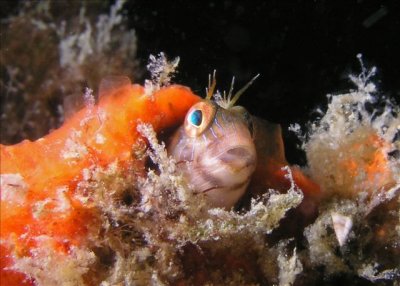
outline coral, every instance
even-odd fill
[[[363,70],[359,77],[351,76],[351,80],[356,84],[358,89],[350,93],[332,96],[326,113],[319,122],[312,124],[309,138],[304,144],[311,176],[322,186],[325,192],[338,193],[347,196],[353,196],[362,191],[371,193],[383,187],[387,190],[400,182],[400,162],[389,155],[398,152],[400,142],[395,139],[400,127],[399,108],[388,99],[380,103],[383,107],[378,108],[379,96],[373,95],[377,92],[375,86],[370,80],[376,69],[367,70],[362,66]],[[322,161],[324,166],[320,168]]]
[[[389,205],[383,204],[371,213],[366,213],[367,207],[363,202],[350,200],[344,200],[339,198],[333,201],[330,201],[322,208],[321,213],[315,223],[306,228],[305,233],[308,243],[309,258],[313,266],[324,266],[326,276],[329,277],[335,275],[346,273],[348,275],[359,276],[373,282],[394,280],[399,274],[400,269],[398,264],[399,246],[399,232],[395,230],[399,222],[398,212],[393,212],[394,209],[399,209],[399,202],[393,202]],[[348,235],[344,243],[340,244],[334,230],[334,223],[332,219],[332,213],[337,213],[347,216],[352,222],[352,226]]]
[[[308,140],[304,144],[309,166],[310,175],[320,184],[325,196],[320,208],[320,213],[316,221],[306,229],[304,233],[308,243],[309,258],[312,266],[324,266],[326,276],[340,275],[359,276],[372,282],[387,283],[398,279],[400,270],[398,262],[400,234],[398,230],[400,219],[400,166],[397,156],[400,142],[398,136],[400,120],[398,116],[399,108],[390,100],[381,97],[371,81],[371,77],[376,71],[376,67],[368,71],[364,66],[360,55],[358,55],[362,69],[361,75],[349,77],[358,89],[346,94],[332,96],[326,113],[319,121],[312,124]]]

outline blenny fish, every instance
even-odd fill
[[[249,83],[233,95],[233,79],[229,93],[222,96],[218,93],[213,97],[216,84],[215,73],[209,83],[206,98],[192,106],[186,115],[184,123],[174,134],[168,145],[168,150],[170,154],[177,162],[179,168],[195,192],[204,194],[212,207],[232,208],[247,191],[253,196],[263,194],[270,188],[277,190],[288,190],[289,182],[282,167],[289,165],[285,157],[280,125],[271,123],[251,115],[243,106],[234,106],[240,96],[253,82],[258,76],[254,77]],[[320,187],[309,179],[296,167],[292,167],[292,174],[297,185],[307,193],[317,197]]]

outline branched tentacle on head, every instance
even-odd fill
[[[258,74],[251,79],[248,83],[233,95],[231,94],[233,93],[235,77],[233,77],[230,88],[228,94],[224,90],[222,94],[218,91],[215,94],[214,92],[216,85],[216,72],[214,69],[212,77],[209,74],[209,79],[208,86],[206,89],[206,100],[210,100],[214,98],[215,103],[219,106],[225,109],[229,109],[233,107],[236,103],[240,97],[249,87],[259,76],[261,74]]]

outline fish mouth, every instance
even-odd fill
[[[207,193],[214,190],[236,190],[242,188],[248,184],[248,180],[244,180],[243,182],[239,182],[233,185],[228,187],[226,186],[216,186],[210,187],[200,191],[195,192],[196,194],[203,193]]]
[[[219,187],[211,187],[201,191],[196,191],[195,194],[206,193],[210,192],[210,191],[223,188],[224,187],[217,186]]]
[[[237,171],[246,168],[257,165],[256,164],[256,155],[254,151],[252,150],[247,146],[235,146],[235,147],[227,149],[227,150],[221,153],[218,157],[219,160],[224,164],[231,167],[233,169]]]

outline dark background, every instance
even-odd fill
[[[317,118],[316,108],[326,108],[327,101],[326,94],[344,92],[354,87],[348,80],[349,73],[360,73],[360,68],[356,55],[361,52],[366,67],[377,66],[378,73],[374,81],[382,93],[400,101],[400,10],[398,1],[359,0],[349,1],[329,1],[325,0],[305,1],[234,1],[230,0],[200,1],[169,1],[133,0],[127,2],[125,6],[130,27],[135,29],[138,39],[138,58],[142,67],[146,66],[149,54],[157,54],[163,50],[170,59],[177,56],[181,58],[179,72],[173,81],[190,87],[199,95],[204,95],[208,76],[216,68],[217,72],[217,85],[220,90],[229,90],[232,75],[236,77],[236,90],[242,87],[256,74],[262,74],[259,78],[240,99],[239,103],[247,108],[251,113],[282,125],[289,162],[304,163],[304,156],[295,148],[298,143],[293,134],[287,132],[288,125],[297,122],[303,125],[308,121]],[[16,11],[18,2],[1,0],[1,18]],[[144,74],[136,81],[140,82],[149,75]],[[383,11],[382,17],[373,17]],[[109,7],[114,1],[109,1]]]
[[[400,96],[400,15],[399,1],[375,1],[371,0],[345,1],[327,1],[323,0],[308,1],[131,1],[126,7],[132,27],[136,30],[139,41],[139,51],[138,58],[143,60],[144,66],[149,53],[157,53],[163,50],[169,57],[180,56],[181,62],[176,81],[189,86],[200,95],[204,95],[208,74],[217,69],[217,85],[220,90],[228,90],[232,76],[237,77],[236,88],[240,88],[259,72],[260,77],[239,101],[253,114],[283,125],[288,159],[293,162],[304,163],[304,158],[301,153],[296,151],[297,142],[294,136],[286,131],[288,124],[298,122],[302,124],[316,117],[315,108],[325,108],[327,103],[326,94],[343,92],[355,87],[348,80],[349,73],[360,73],[360,68],[356,55],[361,52],[366,67],[377,66],[378,73],[374,80],[381,92],[398,100]],[[384,10],[383,16],[370,19]]]

